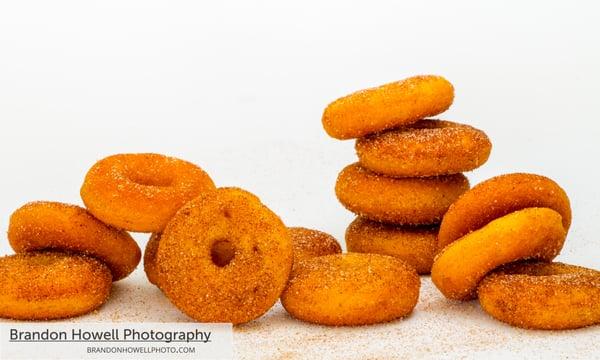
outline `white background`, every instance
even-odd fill
[[[575,219],[560,260],[600,269],[600,173],[598,166],[600,127],[597,112],[600,89],[599,7],[592,1],[495,2],[443,1],[432,2],[274,1],[189,2],[185,1],[4,1],[0,5],[0,151],[3,160],[0,184],[0,228],[6,229],[11,211],[30,200],[55,200],[80,204],[79,191],[86,170],[99,158],[119,152],[158,152],[190,160],[202,166],[220,186],[239,186],[254,192],[288,224],[313,227],[330,232],[342,241],[345,228],[353,217],[337,203],[332,189],[338,170],[355,159],[352,141],[338,141],[327,137],[319,121],[326,103],[349,92],[417,74],[442,74],[456,86],[455,104],[441,118],[471,124],[486,131],[495,145],[488,164],[468,175],[473,184],[496,174],[520,171],[540,173],[556,180],[570,194]],[[330,329],[294,322],[278,306],[266,317],[236,331],[237,356],[316,355],[326,347],[329,355],[352,357],[363,351],[375,357],[414,355],[410,347],[426,343],[431,352],[419,356],[491,354],[509,350],[524,355],[563,355],[590,356],[598,328],[556,334],[516,330],[488,319],[475,304],[446,303],[425,278],[422,300],[412,318],[390,324],[356,329]],[[115,296],[93,319],[186,321],[146,281],[140,268],[132,277],[116,285]],[[147,311],[133,313],[130,309],[143,300]],[[1,241],[0,253],[11,253],[6,240]],[[142,247],[147,235],[138,235]]]

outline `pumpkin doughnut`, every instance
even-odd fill
[[[501,265],[519,260],[534,259],[549,261],[558,255],[563,245],[566,235],[560,214],[550,208],[526,208],[501,217],[492,221],[480,229],[466,235],[445,247],[435,258],[431,271],[431,280],[448,299],[463,300],[473,299],[476,287],[486,274]]]
[[[162,155],[161,154],[120,154],[107,157],[94,164],[87,174],[81,190],[81,196],[85,205],[93,215],[107,224],[130,231],[143,232],[161,232],[169,220],[181,206],[190,200],[205,192],[214,190],[215,186],[210,177],[199,167],[186,161]]]
[[[341,247],[337,240],[329,234],[316,230],[299,227],[289,227],[290,236],[292,241],[293,249],[294,265],[302,260],[314,257],[333,254],[338,254],[342,252]]]
[[[327,106],[322,117],[322,123],[325,130],[330,136],[339,139],[358,138],[373,133],[413,123],[425,117],[436,115],[448,109],[453,102],[454,92],[452,84],[442,77],[430,75],[412,77],[399,81],[390,83],[377,87],[359,91],[336,100]]]
[[[391,178],[368,171],[356,163],[348,166],[342,170],[337,179],[335,191],[340,202],[349,210],[360,216],[377,221],[411,225],[439,223],[449,206],[462,194],[469,189],[469,181],[464,175],[459,174],[427,178]]]
[[[488,314],[498,320],[521,328],[555,330],[573,329],[600,323],[600,271],[585,268],[561,263],[514,263],[506,266],[487,276],[481,283],[478,289],[479,300],[482,307]]]
[[[322,256],[304,260],[298,263],[292,273],[288,286],[282,295],[281,302],[287,312],[297,319],[313,323],[336,326],[347,325],[362,325],[386,322],[403,317],[412,312],[418,300],[420,285],[419,277],[413,268],[396,258],[384,255],[372,254],[349,253]]]
[[[561,214],[564,228],[568,231],[571,221],[571,211],[569,199],[563,189],[550,179],[541,175],[518,173],[497,176],[480,183],[464,194],[449,208],[442,221],[438,237],[438,247],[442,248],[466,234],[480,228],[494,219],[508,214],[515,211],[529,207],[545,207],[553,209]]]
[[[470,126],[442,120],[421,120],[416,123],[397,129],[378,134],[371,135],[357,140],[355,146],[361,166],[374,172],[393,177],[421,177],[454,174],[472,170],[480,166],[487,161],[491,150],[491,142],[484,132]]]
[[[257,197],[243,190],[235,188],[222,188],[206,193],[184,205],[170,221],[160,239],[156,260],[159,286],[172,303],[189,316],[200,322],[230,322],[236,324],[250,321],[262,315],[277,301],[287,282],[293,259],[292,244],[288,230],[277,216],[261,203]]]
[[[47,320],[65,318],[77,316],[90,312],[99,307],[107,300],[110,292],[112,279],[110,270],[101,262],[95,259],[81,255],[52,252],[32,252],[0,257],[0,317],[19,320]]]
[[[85,254],[96,258],[104,262],[111,270],[114,281],[122,279],[130,274],[137,266],[141,257],[141,251],[138,245],[127,232],[110,227],[95,218],[85,209],[78,206],[55,202],[31,202],[18,209],[11,215],[9,224],[8,237],[11,246],[18,253],[40,250],[58,250]]]
[[[358,216],[348,227],[345,235],[347,250],[350,252],[382,254],[396,257],[414,267],[419,274],[429,274],[436,251],[437,241],[437,226],[423,226],[415,227],[387,224],[372,221]]]
[[[156,265],[156,255],[158,248],[159,242],[161,237],[161,233],[153,233],[149,239],[146,245],[144,252],[144,270],[148,279],[151,284],[157,285],[158,281],[157,277],[158,277]]]

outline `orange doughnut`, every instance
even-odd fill
[[[111,270],[114,281],[122,279],[129,275],[137,266],[141,257],[141,251],[137,244],[127,232],[110,227],[95,218],[85,209],[78,206],[55,202],[31,202],[18,209],[11,215],[9,224],[8,237],[11,246],[18,253],[49,249],[80,253],[94,257],[104,262]]]
[[[600,323],[600,271],[585,268],[561,263],[525,263],[509,264],[487,276],[478,287],[478,294],[481,307],[490,315],[498,320],[521,328],[554,330],[573,329]]]
[[[149,154],[120,154],[110,156],[99,161],[88,171],[81,189],[81,196],[88,210],[96,217],[106,223],[125,230],[140,232],[161,232],[175,212],[188,201],[205,192],[214,190],[215,186],[210,177],[199,167],[186,161],[162,155]]]
[[[373,133],[413,123],[425,117],[436,115],[448,109],[453,102],[454,92],[452,84],[442,77],[430,75],[410,77],[404,80],[390,83],[377,87],[359,91],[336,100],[327,106],[322,117],[322,123],[325,130],[330,136],[339,139],[358,138]]]
[[[281,302],[287,312],[297,319],[318,324],[338,326],[364,325],[385,322],[403,317],[411,313],[418,300],[420,285],[419,277],[413,268],[393,257],[374,254],[349,253],[321,256],[299,262],[292,272],[288,286],[282,295]]]
[[[77,316],[90,312],[99,307],[106,301],[110,292],[112,279],[110,270],[101,262],[95,259],[80,255],[50,252],[32,252],[0,257],[0,317],[19,320],[47,320],[65,318]]]
[[[374,172],[393,177],[421,177],[454,174],[472,170],[480,166],[487,161],[491,150],[491,142],[484,132],[470,126],[442,120],[421,120],[416,123],[397,129],[378,134],[371,135],[357,140],[355,146],[361,166]]]
[[[293,250],[289,232],[278,216],[265,207],[256,196],[238,188],[222,188],[209,192],[189,202],[177,212],[167,226],[160,239],[156,259],[159,286],[172,303],[193,319],[203,322],[230,322],[236,324],[250,321],[262,315],[277,301],[287,282],[293,259]],[[228,259],[221,256],[228,253]]]
[[[445,247],[435,258],[431,271],[431,279],[438,289],[449,299],[462,300],[468,300],[473,298],[476,287],[486,274],[501,265],[519,260],[534,259],[549,261],[558,255],[563,245],[566,235],[561,216],[558,212],[548,208],[526,208],[495,219],[483,227],[466,235]]]
[[[158,249],[159,243],[161,237],[161,233],[153,233],[149,239],[146,245],[144,252],[144,270],[148,279],[151,284],[158,285],[158,277],[156,265],[156,254]]]
[[[300,261],[306,259],[319,256],[335,254],[338,254],[342,252],[341,247],[337,240],[331,235],[321,231],[299,227],[289,227],[290,236],[292,241],[293,249],[294,265]]]
[[[396,257],[414,267],[419,274],[429,274],[436,251],[437,241],[437,226],[425,226],[413,227],[407,226],[386,224],[372,221],[358,216],[348,227],[345,235],[347,250],[350,252],[382,254]]]
[[[438,236],[438,247],[441,248],[470,232],[480,228],[494,219],[527,207],[545,207],[553,209],[561,214],[564,228],[568,231],[571,221],[571,211],[569,199],[563,189],[550,179],[541,175],[518,173],[497,176],[480,183],[464,194],[451,206],[443,218]]]
[[[337,179],[335,190],[339,201],[349,210],[360,216],[373,220],[401,224],[433,224],[438,223],[451,204],[462,194],[469,189],[469,181],[464,175],[459,174],[427,178],[393,178],[379,175],[362,168],[359,164],[355,163],[348,166],[342,170]]]

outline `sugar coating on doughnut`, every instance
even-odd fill
[[[337,240],[331,235],[321,231],[300,227],[288,227],[293,246],[293,250],[294,264],[302,260],[314,257],[334,254],[338,254],[342,252],[341,247]]]
[[[0,317],[19,320],[47,320],[65,318],[77,316],[90,312],[99,307],[107,300],[111,288],[112,278],[110,270],[101,262],[95,259],[81,255],[69,254],[54,252],[32,252],[0,257]]]
[[[143,261],[144,259],[144,269],[146,276],[150,283],[157,285],[158,283],[158,273],[156,265],[156,255],[161,235],[161,233],[153,233],[150,237],[145,247]]]
[[[441,76],[425,75],[411,77],[404,80],[390,83],[381,86],[359,91],[338,99],[328,105],[324,111],[322,118],[322,123],[325,130],[330,136],[339,139],[345,139],[356,138],[404,125],[410,124],[427,117],[436,115],[448,109],[453,102],[454,92],[453,85]]]
[[[137,266],[141,257],[141,251],[138,245],[127,232],[106,225],[94,217],[85,209],[78,206],[56,202],[39,201],[25,204],[11,215],[9,224],[8,237],[11,246],[17,253],[39,250],[59,250],[85,254],[96,258],[104,262],[112,272],[114,282],[129,275]]]
[[[478,287],[478,295],[481,306],[488,314],[498,320],[521,328],[554,330],[573,329],[600,323],[600,271],[561,263],[514,263],[506,266],[487,276]]]
[[[562,248],[566,235],[562,222],[562,216],[557,212],[548,208],[526,208],[495,219],[483,227],[462,237],[458,240],[448,245],[435,257],[431,272],[431,279],[438,289],[449,299],[462,300],[468,300],[474,298],[476,287],[485,275],[501,265],[519,260],[535,259],[549,261],[556,257]]]
[[[387,224],[372,221],[358,216],[347,228],[345,236],[347,249],[349,252],[370,253],[393,256],[402,260],[415,268],[419,274],[430,274],[432,263],[436,252],[438,227],[434,225],[432,226],[407,226]]]
[[[209,192],[189,202],[176,213],[161,236],[156,259],[159,286],[172,303],[189,316],[200,322],[230,322],[236,324],[250,321],[262,315],[277,301],[287,282],[293,259],[292,244],[288,230],[279,218],[253,195],[243,190],[235,188],[221,188],[215,191]]]
[[[395,257],[373,254],[348,253],[323,256],[301,261],[293,270],[289,283],[281,298],[282,304],[288,313],[297,319],[318,324],[339,326],[344,325],[362,325],[386,322],[403,317],[412,312],[418,300],[420,285],[420,280],[415,270],[410,266]]]
[[[119,154],[110,156],[99,161],[88,171],[81,189],[81,196],[85,205],[94,216],[106,223],[125,230],[140,232],[161,232],[177,210],[187,202],[205,192],[214,190],[215,186],[209,175],[199,167],[186,161],[158,154],[145,153],[141,154]]]
[[[392,178],[377,174],[362,168],[357,162],[343,169],[338,176],[335,189],[339,201],[349,210],[358,215],[372,220],[400,224],[408,224],[413,225],[438,223],[451,204],[461,195],[470,188],[468,179],[462,174],[425,178]]]
[[[520,209],[531,207],[545,207],[553,209],[561,214],[564,228],[568,231],[571,221],[571,211],[569,199],[566,193],[557,183],[550,179],[540,175],[521,173],[512,173],[491,178],[475,186],[469,191],[462,195],[448,210],[441,223],[438,238],[440,249],[464,235],[481,227],[495,219]]]
[[[447,121],[427,119],[393,130],[357,139],[355,146],[361,166],[374,172],[389,176],[402,177],[418,177],[454,174],[472,170],[480,166],[487,161],[491,151],[491,142],[484,132],[470,126]]]

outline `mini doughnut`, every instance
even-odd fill
[[[144,259],[144,270],[148,279],[151,284],[157,285],[158,281],[157,277],[158,277],[156,265],[156,255],[158,248],[159,242],[161,237],[161,233],[153,233],[149,239],[145,247],[143,261]]]
[[[442,77],[430,75],[412,77],[399,81],[390,83],[377,87],[359,91],[336,100],[327,106],[322,117],[322,123],[325,130],[330,136],[339,139],[358,138],[373,133],[413,123],[425,117],[436,115],[448,109],[453,102],[454,91],[452,84]]]
[[[374,172],[393,177],[418,177],[454,174],[472,170],[480,166],[487,161],[491,151],[491,142],[484,132],[470,126],[442,120],[421,120],[416,123],[397,129],[378,134],[371,135],[357,140],[355,147],[361,166]]]
[[[566,235],[560,214],[550,208],[526,208],[495,219],[483,227],[466,235],[445,247],[435,258],[431,271],[431,279],[438,289],[449,299],[462,300],[468,300],[474,298],[476,287],[486,274],[501,265],[519,260],[534,259],[549,261],[558,255],[563,245]]]
[[[282,305],[290,315],[300,320],[324,325],[343,326],[365,325],[386,322],[403,317],[412,312],[418,300],[420,285],[419,277],[413,268],[396,258],[384,255],[372,254],[349,253],[317,257],[299,262],[292,272],[288,285],[281,298]]]
[[[339,201],[349,210],[358,215],[372,220],[400,224],[409,224],[413,225],[438,223],[451,204],[462,194],[469,189],[469,183],[467,178],[461,174],[427,178],[391,178],[368,171],[356,163],[348,166],[342,170],[337,179],[335,190]]]
[[[518,173],[497,176],[480,183],[464,194],[449,208],[442,221],[438,237],[438,247],[442,248],[464,235],[481,227],[495,219],[515,211],[529,207],[545,207],[553,209],[561,214],[564,228],[568,231],[571,221],[571,211],[569,199],[563,189],[550,179],[541,175]]]
[[[94,216],[106,223],[121,229],[139,232],[161,232],[169,220],[182,205],[201,194],[215,189],[213,181],[200,167],[186,161],[162,155],[161,154],[120,154],[107,157],[94,164],[87,174],[81,190],[81,196],[85,205]]]
[[[90,312],[99,307],[106,301],[110,292],[112,279],[110,270],[101,262],[95,259],[81,255],[52,252],[32,252],[0,257],[0,317],[19,320],[47,320],[65,318],[77,316]]]
[[[138,245],[127,232],[110,227],[95,218],[85,209],[78,206],[55,202],[31,202],[18,209],[11,215],[9,224],[8,237],[11,247],[18,253],[40,250],[58,250],[85,254],[96,258],[106,263],[112,273],[114,282],[129,275],[137,266],[141,257],[141,251]]]
[[[521,328],[554,330],[573,329],[600,323],[600,272],[577,266],[559,263],[513,263],[500,269],[487,276],[481,283],[478,289],[479,300],[482,307],[488,314],[498,320]]]
[[[371,253],[393,256],[402,260],[415,268],[419,274],[429,274],[436,251],[437,241],[437,226],[422,226],[416,227],[386,224],[372,221],[358,216],[349,226],[346,231],[345,239],[348,252]]]
[[[288,230],[279,218],[259,201],[256,196],[238,188],[222,188],[209,192],[189,202],[177,212],[167,226],[160,239],[156,259],[159,286],[172,303],[189,316],[200,322],[230,322],[236,324],[250,321],[262,315],[277,301],[287,282],[293,259],[292,244]]]
[[[331,235],[321,231],[299,227],[289,227],[290,236],[292,241],[293,249],[294,264],[297,264],[299,261],[310,258],[325,255],[338,254],[342,252],[341,247],[337,240]]]

